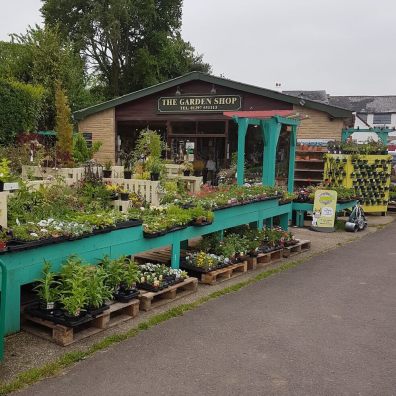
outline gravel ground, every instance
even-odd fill
[[[85,349],[110,335],[124,332],[135,327],[140,323],[153,316],[184,303],[189,303],[213,292],[254,277],[261,272],[268,270],[268,266],[264,269],[259,269],[246,273],[214,286],[199,285],[198,292],[148,312],[141,311],[138,317],[69,346],[63,347],[29,334],[23,331],[6,338],[5,360],[0,367],[0,382],[10,382],[15,376],[28,369],[40,366],[50,362],[67,352]],[[311,240],[311,250],[288,260],[284,260],[275,266],[299,259],[306,259],[314,255],[320,254],[341,245],[366,236],[374,232],[393,221],[395,217],[389,216],[384,217],[378,216],[369,216],[369,223],[370,227],[362,232],[354,234],[340,231],[326,234],[313,232],[307,229],[290,228],[297,238]]]

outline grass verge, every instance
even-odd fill
[[[135,328],[123,333],[112,335],[107,337],[83,351],[75,351],[64,354],[54,361],[37,368],[30,369],[20,374],[12,381],[6,384],[0,385],[0,396],[3,396],[15,391],[20,390],[41,380],[59,374],[67,367],[91,356],[97,352],[106,349],[112,345],[126,340],[135,336],[141,332],[146,330],[168,320],[182,315],[187,312],[192,310],[209,301],[230,293],[236,292],[241,289],[273,275],[280,273],[295,267],[299,264],[311,257],[306,257],[301,259],[286,263],[278,267],[260,273],[254,277],[206,295],[191,303],[180,305],[160,314],[156,315],[141,323]]]

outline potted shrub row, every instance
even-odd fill
[[[137,265],[132,261],[124,257],[114,260],[105,257],[99,266],[88,266],[75,256],[70,256],[62,267],[59,276],[52,272],[50,262],[45,262],[42,273],[42,277],[35,288],[39,299],[39,304],[28,309],[30,313],[48,320],[71,327],[77,326],[90,320],[109,308],[109,302],[113,299],[125,303],[136,297],[139,293],[135,286],[140,273]]]

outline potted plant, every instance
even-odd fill
[[[127,179],[131,179],[132,177],[132,169],[134,156],[132,151],[128,151],[124,150],[120,153],[120,158],[123,164],[124,168],[124,178]]]
[[[8,159],[4,158],[2,158],[0,162],[0,192],[3,191],[4,191],[4,183],[8,181],[10,177],[10,170],[9,165],[10,161]]]
[[[158,181],[160,176],[160,174],[163,168],[163,166],[162,162],[160,158],[150,158],[147,165],[149,172],[150,170],[150,180],[153,181]]]
[[[117,301],[122,302],[127,302],[134,298],[138,296],[139,293],[135,286],[137,281],[139,280],[139,275],[140,273],[137,264],[132,260],[125,257],[121,257],[119,261],[121,268],[121,277],[118,290],[114,293],[114,297]]]
[[[62,267],[61,272],[61,286],[59,302],[60,302],[63,311],[65,324],[72,327],[82,323],[88,319],[85,308],[88,301],[88,293],[86,281],[86,272],[80,259],[75,256],[70,256]]]
[[[118,190],[119,196],[120,194],[120,199],[123,201],[128,201],[129,199],[129,191],[122,185],[123,186],[119,186]]]
[[[87,312],[93,316],[95,316],[101,313],[110,307],[105,303],[112,298],[112,293],[110,289],[106,283],[107,274],[104,268],[100,266],[95,267],[89,267],[86,272],[87,301]]]
[[[55,303],[57,300],[59,293],[59,287],[60,283],[55,280],[55,274],[51,270],[51,263],[45,260],[44,265],[42,272],[42,277],[39,281],[38,285],[34,289],[37,293],[41,302],[39,306],[41,310],[46,311],[52,312],[55,307]]]
[[[182,168],[183,170],[183,175],[186,176],[190,176],[190,174],[194,169],[193,164],[191,162],[187,161],[186,160],[183,164]]]
[[[104,178],[111,178],[112,176],[112,161],[110,160],[106,160],[104,164],[103,175]]]

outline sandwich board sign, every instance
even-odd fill
[[[337,198],[337,192],[333,190],[317,190],[315,193],[312,224],[311,228],[316,231],[327,232],[334,232],[335,230],[334,225],[335,221]]]

